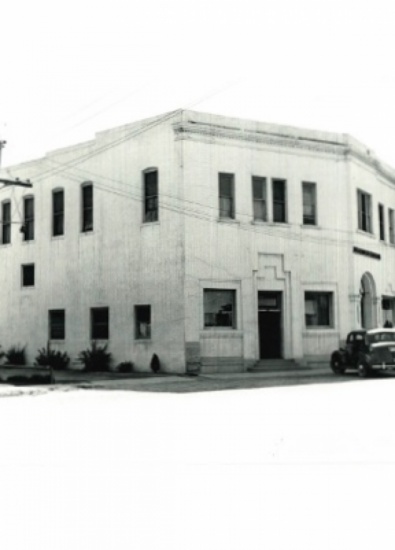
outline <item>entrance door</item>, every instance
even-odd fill
[[[266,359],[282,358],[282,338],[281,321],[282,317],[281,304],[281,292],[258,292],[258,318],[259,336],[260,358]]]

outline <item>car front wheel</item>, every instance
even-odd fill
[[[345,370],[345,368],[340,355],[338,354],[334,354],[331,359],[331,368],[334,374],[344,374]]]
[[[363,378],[365,378],[369,375],[370,371],[368,365],[364,362],[360,361],[359,363],[358,361],[358,375]]]

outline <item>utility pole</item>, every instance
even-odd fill
[[[19,178],[13,179],[4,178],[0,178],[0,184],[2,184],[5,186],[11,185],[16,186],[31,188],[32,184],[29,179],[25,181],[26,182],[20,180]],[[1,167],[2,149],[4,148],[7,142],[4,140],[0,140],[0,169]]]

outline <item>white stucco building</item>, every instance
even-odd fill
[[[32,180],[32,190],[7,186],[0,189],[1,221],[0,268],[0,343],[3,348],[25,343],[30,362],[49,339],[52,346],[75,357],[94,340],[107,343],[116,363],[131,360],[138,370],[148,370],[153,352],[159,356],[164,370],[178,372],[199,367],[204,370],[244,370],[265,359],[282,358],[302,362],[326,358],[352,328],[378,326],[395,318],[395,171],[349,135],[314,131],[181,110],[99,133],[94,140],[49,153],[43,158],[2,170],[1,176]]]

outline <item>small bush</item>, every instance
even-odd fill
[[[42,366],[48,366],[56,370],[62,370],[66,369],[70,361],[70,359],[67,353],[53,350],[52,350],[48,344],[47,347],[42,349],[38,350],[38,354],[35,359],[35,365]]]
[[[5,352],[6,362],[6,364],[11,365],[26,365],[26,361],[25,348],[27,346],[22,347],[18,346],[14,346],[10,348]]]
[[[102,346],[98,346],[94,340],[89,348],[80,352],[78,358],[84,365],[85,371],[96,372],[101,372],[109,370],[112,357],[110,352],[107,352],[107,345]]]
[[[117,365],[117,371],[120,373],[130,373],[133,371],[133,367],[134,367],[133,363],[129,361],[125,361],[120,363]]]
[[[155,354],[153,354],[150,366],[151,366],[151,370],[155,373],[158,373],[160,370],[160,362],[159,357]]]

